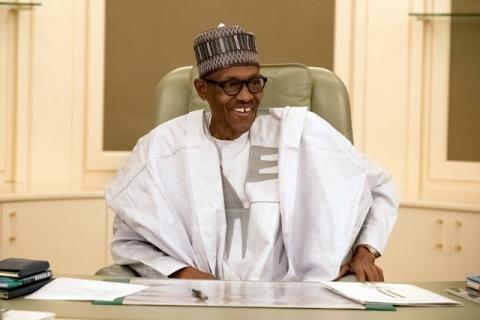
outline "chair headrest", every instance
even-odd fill
[[[294,106],[310,106],[311,102],[311,94],[312,80],[308,67],[301,64],[270,64],[261,66],[260,73],[268,78],[264,91],[264,95],[260,107],[273,107]],[[188,110],[191,111],[199,109],[208,108],[208,103],[200,98],[193,87],[189,101]],[[194,79],[198,78],[198,71],[195,65],[190,72],[190,83],[193,83]]]

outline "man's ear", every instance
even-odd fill
[[[204,80],[198,78],[194,80],[194,85],[197,92],[201,99],[204,100],[206,99],[206,84]]]

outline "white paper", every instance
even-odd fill
[[[397,284],[377,282],[322,282],[329,288],[335,292],[360,303],[376,303],[396,305],[400,306],[415,305],[462,305],[458,302],[447,298],[443,296],[415,286],[406,284]]]
[[[470,288],[445,288],[444,291],[470,301],[480,304],[480,292]]]
[[[55,315],[54,313],[46,312],[26,311],[18,310],[9,310],[5,312],[2,315],[1,319],[4,320],[53,320],[55,319]]]
[[[122,304],[149,305],[184,305],[207,306],[246,307],[300,308],[356,309],[366,309],[363,305],[356,303],[330,291],[320,283],[284,282],[229,281],[207,280],[176,280],[172,279],[166,280],[136,278],[129,280],[133,283],[148,285],[148,289],[124,298]],[[204,301],[192,294],[192,289],[200,290],[208,298]]]
[[[57,278],[40,289],[33,293],[25,297],[25,299],[61,300],[81,300],[85,301],[94,300],[112,301],[118,298],[138,292],[147,288],[147,286],[124,283],[104,281],[89,280],[69,278]]]

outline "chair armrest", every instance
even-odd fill
[[[128,266],[124,265],[112,264],[112,265],[102,268],[95,273],[95,275],[106,276],[110,276],[129,277],[137,277],[141,276],[138,273]]]

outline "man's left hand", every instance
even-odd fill
[[[367,281],[374,282],[383,282],[384,280],[383,273],[382,269],[375,265],[375,255],[369,251],[366,247],[362,246],[358,246],[356,249],[352,259],[341,267],[339,275],[337,278],[338,279],[350,273],[354,273],[358,281],[363,282]]]

